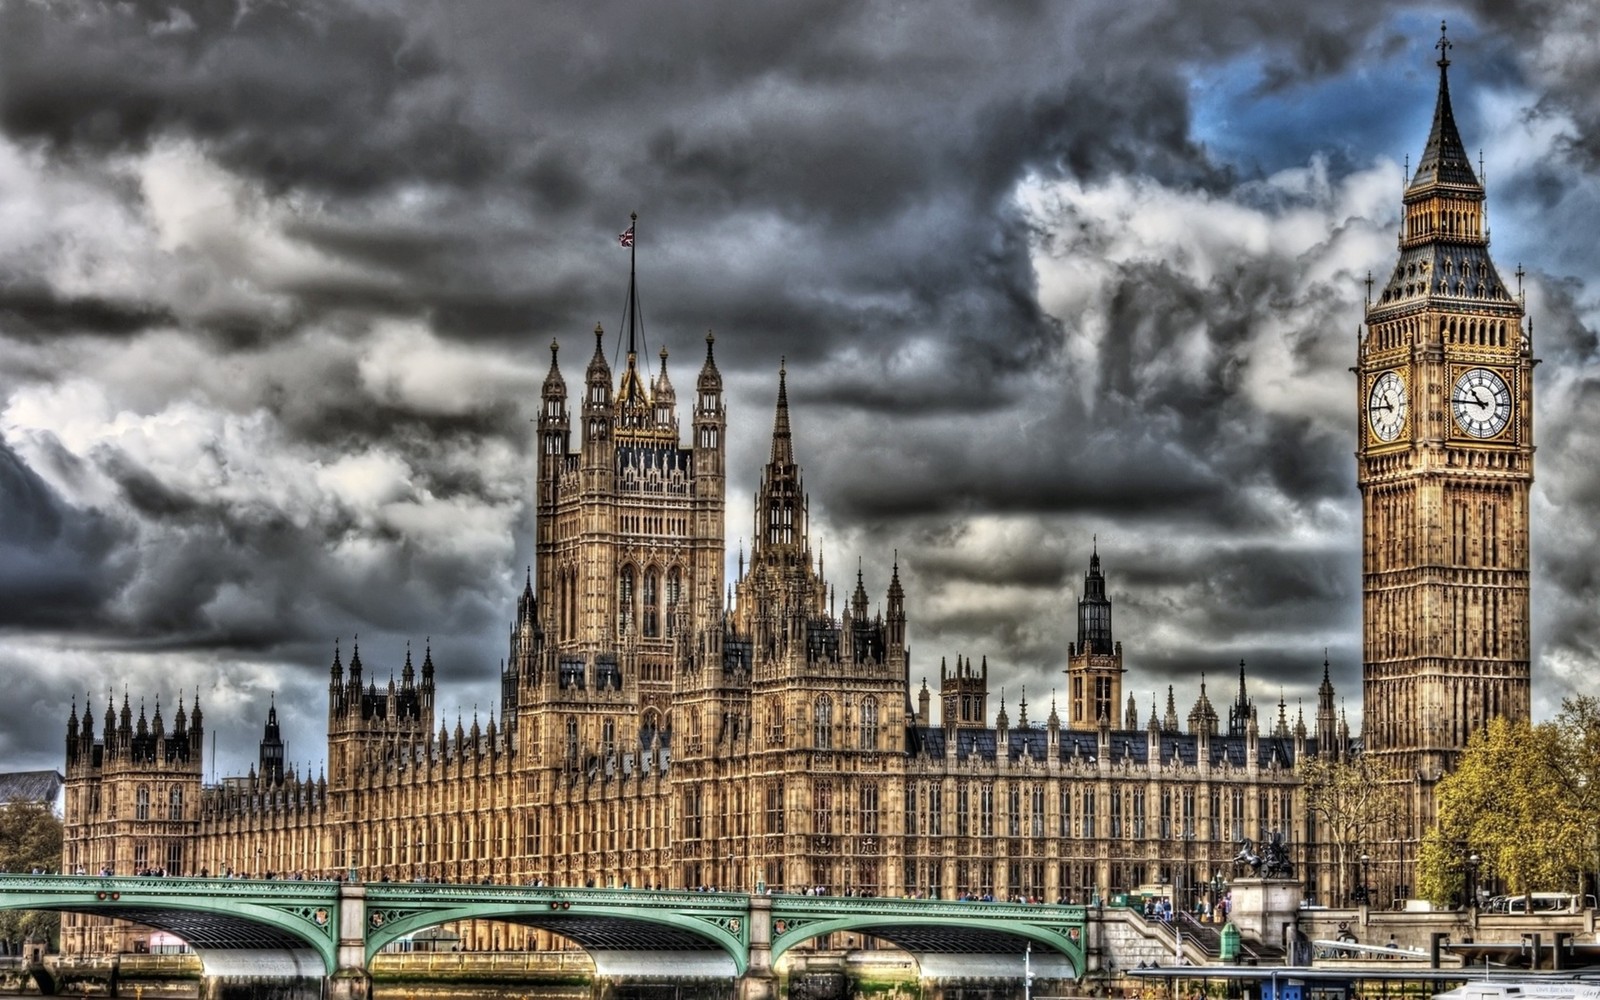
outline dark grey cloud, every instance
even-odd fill
[[[998,685],[1047,692],[1073,630],[1073,605],[1093,536],[1100,535],[1137,690],[1174,683],[1185,715],[1201,672],[1227,686],[1239,658],[1292,700],[1315,688],[1325,646],[1343,695],[1358,698],[1359,579],[1349,378],[1364,270],[1389,266],[1399,191],[1369,196],[1387,169],[1373,159],[1420,153],[1432,96],[1432,8],[1268,2],[884,5],[410,3],[184,3],[0,5],[0,217],[19,220],[0,240],[1,555],[6,662],[35,664],[69,646],[60,695],[98,672],[217,686],[213,718],[248,746],[270,690],[312,758],[331,641],[357,634],[384,674],[431,633],[449,697],[488,705],[511,603],[530,557],[528,421],[554,337],[569,381],[582,369],[597,320],[615,337],[628,264],[613,238],[636,209],[649,350],[667,344],[681,395],[714,328],[735,416],[729,531],[736,545],[766,441],[779,356],[785,358],[816,525],[836,581],[859,553],[875,595],[898,548],[921,672],[943,655],[990,655]],[[1595,653],[1592,505],[1600,478],[1582,469],[1596,398],[1592,255],[1583,241],[1600,206],[1594,159],[1596,56],[1571,41],[1594,14],[1575,0],[1547,0],[1534,18],[1487,3],[1455,14],[1461,120],[1513,128],[1479,93],[1519,106],[1516,142],[1551,154],[1498,169],[1490,189],[1497,251],[1528,258],[1551,414],[1541,422],[1537,613],[1552,688],[1574,684]],[[1222,91],[1285,111],[1233,155],[1201,126]],[[1320,88],[1391,70],[1419,106],[1377,101],[1355,122]],[[59,733],[48,730],[7,752],[54,754]]]
[[[305,190],[352,196],[401,179],[459,183],[482,179],[499,165],[483,134],[459,127],[460,107],[436,50],[407,34],[403,19],[338,3],[97,3],[82,5],[69,18],[60,4],[6,5],[0,53],[6,67],[0,97],[0,124],[13,138],[38,140],[67,155],[100,155],[141,151],[160,138],[182,137],[201,142],[224,163],[266,181],[275,190]]]
[[[73,627],[100,619],[112,585],[106,562],[121,540],[115,525],[91,510],[80,510],[68,504],[0,438],[0,567],[0,636],[13,629]]]

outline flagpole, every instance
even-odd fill
[[[630,227],[629,232],[633,235],[629,245],[630,253],[630,277],[628,325],[629,329],[629,355],[636,355],[635,331],[638,308],[636,293],[637,212],[630,212]]]

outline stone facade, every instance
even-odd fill
[[[841,609],[809,540],[807,496],[792,440],[786,373],[780,370],[769,460],[762,473],[753,546],[728,597],[721,597],[722,550],[705,540],[722,529],[724,409],[710,340],[698,382],[693,448],[679,449],[666,369],[641,389],[631,355],[616,397],[598,351],[586,376],[583,442],[567,449],[565,387],[553,359],[541,413],[539,566],[517,603],[497,718],[439,729],[432,650],[379,689],[356,648],[334,651],[329,677],[328,773],[315,779],[286,771],[275,708],[271,708],[253,773],[201,788],[199,703],[172,735],[123,709],[96,737],[89,723],[69,722],[66,864],[74,868],[405,879],[543,881],[547,884],[799,889],[814,886],[856,893],[1019,896],[1086,901],[1151,883],[1174,883],[1186,901],[1203,899],[1216,872],[1228,872],[1238,838],[1287,830],[1316,885],[1320,871],[1292,766],[1301,755],[1350,751],[1325,674],[1312,731],[1280,701],[1276,721],[1261,727],[1242,672],[1225,727],[1202,685],[1183,727],[1170,688],[1165,715],[1141,719],[1131,697],[1119,720],[1105,711],[1122,700],[1122,664],[1098,551],[1092,555],[1065,668],[1068,690],[1092,692],[1093,723],[1064,725],[1053,703],[1045,720],[1030,719],[1025,698],[1014,723],[1003,703],[989,725],[988,665],[958,656],[939,665],[939,719],[925,680],[913,705],[905,591],[893,561],[882,613],[873,612],[861,569]],[[468,928],[473,947],[522,947],[528,933],[516,928]],[[94,922],[69,917],[64,940],[75,951],[102,948]],[[115,809],[146,794],[177,805],[156,820]]]

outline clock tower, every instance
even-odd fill
[[[1437,103],[1425,150],[1404,192],[1398,263],[1376,297],[1370,292],[1358,353],[1358,479],[1363,511],[1364,744],[1367,755],[1385,761],[1412,783],[1408,814],[1390,837],[1416,841],[1434,821],[1432,788],[1452,768],[1470,736],[1494,718],[1526,719],[1530,714],[1529,493],[1533,477],[1531,327],[1526,325],[1520,295],[1506,289],[1490,257],[1484,186],[1473,170],[1453,118],[1447,79],[1449,40],[1441,36]]]

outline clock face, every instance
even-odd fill
[[[1367,404],[1367,413],[1370,427],[1374,436],[1381,442],[1390,442],[1395,440],[1404,428],[1408,407],[1408,400],[1404,382],[1395,371],[1382,373],[1372,384]]]
[[[1495,372],[1485,368],[1473,368],[1462,373],[1455,383],[1451,398],[1452,411],[1458,424],[1466,434],[1479,438],[1489,438],[1498,435],[1506,428],[1511,416],[1511,395],[1505,380]]]

